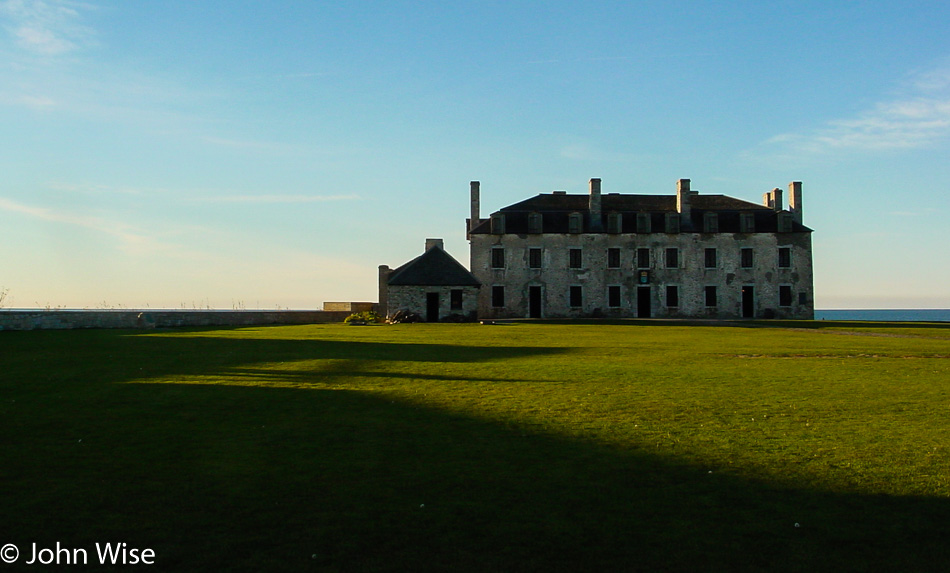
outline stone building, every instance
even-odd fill
[[[473,319],[477,316],[480,283],[468,270],[445,251],[443,239],[427,239],[424,253],[394,270],[385,265],[379,266],[379,313],[388,317],[399,311],[407,311],[417,314],[430,322],[437,322],[451,317]]]
[[[702,195],[690,188],[690,179],[679,179],[674,195],[602,194],[600,179],[590,179],[588,195],[560,193],[541,194],[498,210],[485,219],[480,218],[479,182],[471,183],[471,215],[467,227],[471,253],[471,274],[483,287],[478,292],[477,310],[480,318],[664,317],[677,318],[778,318],[813,319],[814,310],[811,230],[802,224],[802,189],[800,181],[789,184],[789,207],[784,206],[781,188],[765,193],[763,206],[723,195]]]

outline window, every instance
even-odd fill
[[[496,269],[500,269],[505,268],[505,248],[493,248],[491,252],[491,267]]]
[[[707,286],[704,288],[705,300],[705,306],[709,307],[713,307],[717,306],[717,286]]]
[[[740,252],[740,266],[743,268],[752,268],[754,265],[754,252],[752,248],[742,248]]]
[[[491,234],[505,234],[505,216],[502,214],[493,214],[491,217]]]
[[[581,213],[571,213],[569,216],[569,233],[574,234],[578,234],[582,232],[583,228],[583,219]]]
[[[542,215],[539,213],[530,213],[528,216],[528,232],[533,234],[537,234],[542,233]]]
[[[578,269],[582,267],[582,249],[573,249],[573,248],[569,250],[569,268],[573,268]]]
[[[781,268],[791,268],[791,248],[787,247],[782,247],[778,249],[778,266]]]
[[[617,234],[622,232],[622,215],[619,213],[609,213],[607,221],[608,221],[608,233]]]
[[[621,306],[621,286],[608,286],[608,306],[614,308]]]
[[[463,306],[463,291],[460,289],[454,289],[450,291],[450,302],[452,310],[462,310]]]
[[[665,229],[666,233],[680,233],[680,217],[679,213],[667,213],[665,216]]]
[[[583,302],[582,291],[582,286],[571,286],[569,290],[570,306],[576,308],[581,307]]]
[[[704,213],[703,222],[703,233],[719,233],[718,220],[718,214],[713,212]]]
[[[665,251],[665,258],[666,268],[679,268],[679,248],[667,248]]]
[[[529,268],[536,269],[540,269],[542,266],[542,248],[530,248],[528,252],[529,257]]]
[[[790,285],[779,285],[779,306],[786,307],[791,307],[793,298],[792,293],[792,289]]]
[[[705,248],[704,253],[704,264],[705,268],[717,268],[718,264],[717,248]]]
[[[777,218],[777,228],[778,232],[783,233],[792,232],[793,228],[793,223],[792,214],[788,212],[783,211],[778,213]]]
[[[505,307],[505,286],[493,286],[491,294],[492,298],[492,306],[497,308],[498,307]]]
[[[636,233],[651,233],[651,217],[649,213],[637,213]]]
[[[621,264],[621,252],[620,248],[608,248],[607,253],[607,267],[613,269],[620,268]]]
[[[637,268],[642,269],[646,269],[650,268],[650,248],[637,248]]]
[[[679,307],[678,292],[678,286],[670,285],[666,287],[666,303],[668,307]]]
[[[799,292],[799,294],[798,301],[800,305],[806,305],[807,303],[807,293],[805,292]]]
[[[755,232],[755,217],[753,213],[740,213],[740,233],[751,233]]]

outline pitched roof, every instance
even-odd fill
[[[480,282],[467,269],[441,248],[436,246],[428,249],[421,255],[392,271],[387,282],[391,286],[404,286],[408,285],[427,286],[480,286]]]
[[[602,211],[639,211],[676,212],[676,195],[604,194],[602,198]],[[589,207],[589,194],[540,194],[539,195],[501,209],[500,212],[521,211],[543,212],[548,211],[586,211]],[[691,196],[690,201],[693,208],[711,210],[760,210],[773,211],[768,207],[722,195],[696,195]]]
[[[528,233],[528,214],[537,213],[542,216],[542,227],[545,233],[567,233],[569,229],[569,214],[578,212],[583,216],[585,229],[590,229],[589,194],[552,193],[554,194],[541,194],[503,208],[495,213],[505,215],[505,229],[507,233]],[[717,212],[720,232],[739,232],[739,212],[752,213],[755,217],[755,228],[757,232],[777,232],[777,212],[766,206],[723,195],[710,195],[692,194],[690,198],[690,224],[684,221],[684,229],[703,229],[703,217],[706,212]],[[622,213],[622,233],[636,233],[636,213],[649,213],[653,229],[664,229],[664,214],[677,212],[676,195],[653,195],[608,193],[601,196],[601,212],[604,219],[610,213]],[[486,219],[472,230],[472,234],[487,234],[491,232],[490,219]],[[812,232],[810,228],[796,222],[792,225],[794,232]]]

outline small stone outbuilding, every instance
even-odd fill
[[[399,310],[415,313],[431,323],[449,319],[474,320],[477,315],[480,284],[474,275],[444,250],[443,239],[427,239],[425,253],[394,270],[385,265],[379,266],[379,313],[389,318]]]

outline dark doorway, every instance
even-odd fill
[[[637,314],[638,318],[651,318],[651,287],[637,287]]]
[[[439,314],[440,300],[439,293],[427,293],[427,309],[426,320],[429,322],[439,322]]]
[[[529,318],[542,318],[542,290],[540,286],[529,286]]]
[[[742,314],[743,318],[754,318],[755,313],[754,298],[754,290],[753,286],[747,286],[742,286]]]

